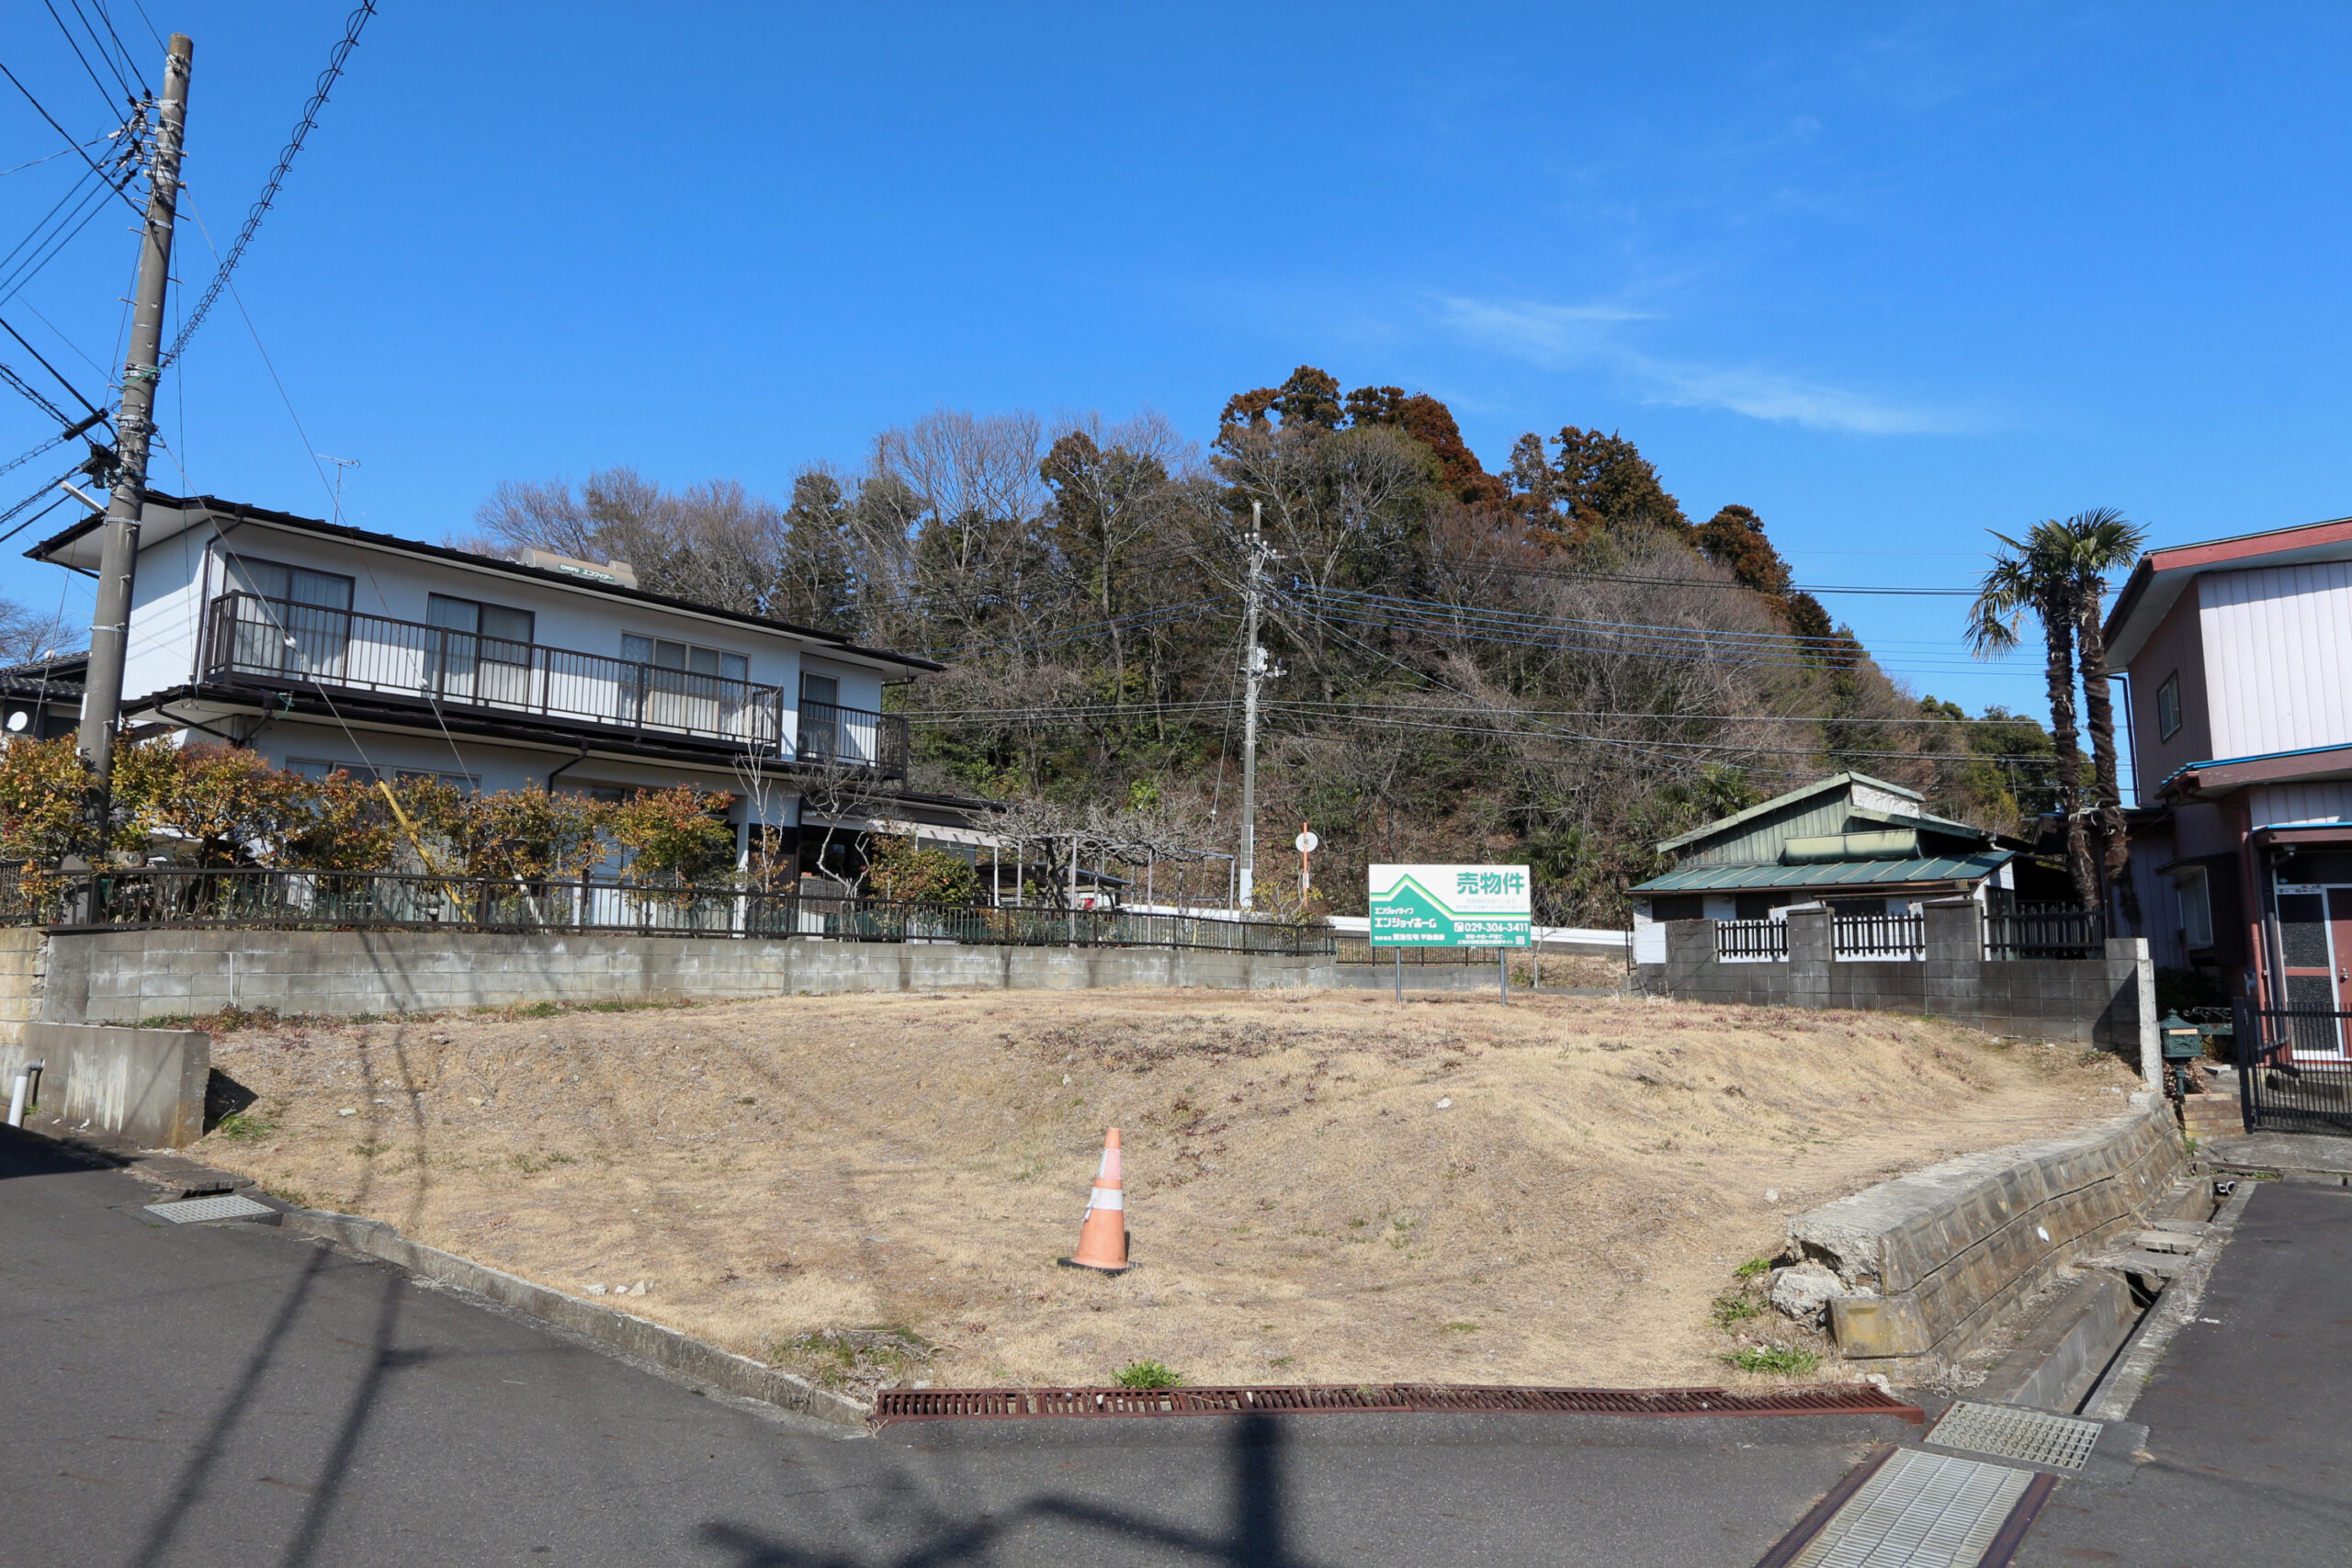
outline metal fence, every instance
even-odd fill
[[[1529,949],[1502,949],[1493,946],[1372,946],[1367,937],[1350,935],[1332,938],[1334,951],[1338,964],[1394,965],[1400,961],[1407,966],[1493,966],[1500,951],[1525,952]]]
[[[1328,929],[1194,916],[1102,910],[923,905],[846,895],[658,886],[593,879],[490,879],[409,874],[152,868],[98,875],[67,886],[47,911],[20,899],[29,919],[81,928],[200,927],[417,930],[472,932],[597,931],[655,935],[830,939],[865,942],[944,942],[992,945],[1150,946],[1299,956],[1330,953],[1333,941]]]
[[[2070,908],[2026,909],[1987,914],[1984,923],[1985,958],[1989,960],[2082,960],[2101,957],[2104,953],[2103,921],[2098,912]]]
[[[1719,962],[1786,962],[1788,958],[1787,928],[1783,921],[1766,919],[1715,921],[1716,957]]]
[[[1883,914],[1834,915],[1831,922],[1833,956],[1838,960],[1881,960],[1920,961],[1926,957],[1926,923],[1924,916]]]
[[[2233,1025],[2241,1098],[2246,1125],[2250,1130],[2352,1135],[2352,1011],[2308,1010],[2257,1010],[2241,1001]]]

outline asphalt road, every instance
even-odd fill
[[[2352,1191],[2264,1182],[2251,1196],[2243,1219],[2217,1262],[2196,1321],[2177,1333],[2131,1415],[2147,1427],[2146,1459],[2126,1476],[2067,1483],[2052,1496],[2016,1560],[2022,1566],[2121,1562],[2139,1568],[2206,1568],[2218,1563],[2262,1564],[2264,1568],[2338,1568],[2352,1561]]]
[[[263,1227],[162,1225],[140,1212],[151,1193],[126,1176],[68,1163],[40,1141],[0,1128],[0,1560],[12,1567],[582,1564],[825,1565],[940,1564],[1608,1564],[1611,1568],[1747,1568],[1878,1439],[1917,1434],[1884,1417],[1682,1420],[1590,1417],[1307,1416],[908,1426],[866,1438],[708,1397],[385,1269]]]

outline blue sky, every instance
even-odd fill
[[[322,452],[353,458],[345,503],[354,522],[429,538],[462,529],[492,484],[628,462],[673,483],[727,475],[775,491],[811,458],[857,464],[874,431],[940,406],[1164,412],[1204,440],[1225,397],[1306,363],[1443,397],[1491,467],[1521,431],[1597,424],[1635,439],[1695,518],[1734,501],[1756,507],[1806,582],[1963,587],[1981,566],[1985,530],[2112,503],[2167,542],[2282,525],[2345,513],[2346,122],[2339,103],[2352,12],[2313,6],[1001,7],[386,3],[255,244],[226,300],[165,386],[162,484],[323,512]],[[187,179],[201,226],[225,249],[339,31],[345,6],[107,0],[152,77],[160,55],[143,18],[197,39]],[[96,222],[0,311],[94,391],[114,346],[133,244],[115,213]],[[2032,663],[1981,667],[1959,652],[1959,599],[1826,598],[1914,688],[1969,703],[2038,704]],[[0,57],[77,133],[103,130],[111,111],[39,12],[0,39]],[[63,186],[64,160],[0,177],[0,222],[11,244]],[[58,150],[55,135],[0,84],[0,168]],[[37,605],[87,599],[78,581],[16,558],[0,555],[0,592]],[[43,434],[33,409],[0,408],[0,461]],[[212,261],[193,222],[175,270],[195,293]]]

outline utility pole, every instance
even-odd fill
[[[117,477],[106,519],[85,692],[78,734],[78,749],[91,771],[91,802],[96,828],[103,833],[116,728],[119,722],[138,542],[153,422],[153,417],[175,223],[192,45],[187,35],[174,34],[168,46],[129,346],[118,419]]]
[[[1252,905],[1254,874],[1255,762],[1261,682],[1268,674],[1265,650],[1260,644],[1261,571],[1266,557],[1261,536],[1262,504],[1253,501],[1251,527],[1247,543],[1249,557],[1245,593],[1245,637],[1244,640],[1245,725],[1238,870],[1238,907],[1244,911]]]

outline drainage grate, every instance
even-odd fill
[[[1905,1449],[1894,1453],[1791,1562],[1791,1568],[1974,1568],[2005,1532],[2003,1529],[2037,1476],[2031,1472]]]
[[[2104,1429],[2099,1422],[2012,1407],[1962,1401],[1953,1404],[1927,1438],[1927,1442],[2036,1463],[2079,1471]]]
[[[1692,1416],[1871,1414],[1897,1416],[1920,1423],[1925,1414],[1869,1384],[1819,1385],[1749,1394],[1719,1389],[1618,1390],[1399,1384],[1204,1388],[1145,1391],[1120,1389],[888,1389],[878,1393],[874,1423],[972,1418],[1151,1416],[1248,1413],[1534,1413]]]
[[[145,1212],[175,1224],[248,1220],[275,1213],[269,1206],[242,1196],[233,1194],[178,1201],[144,1206]]]

